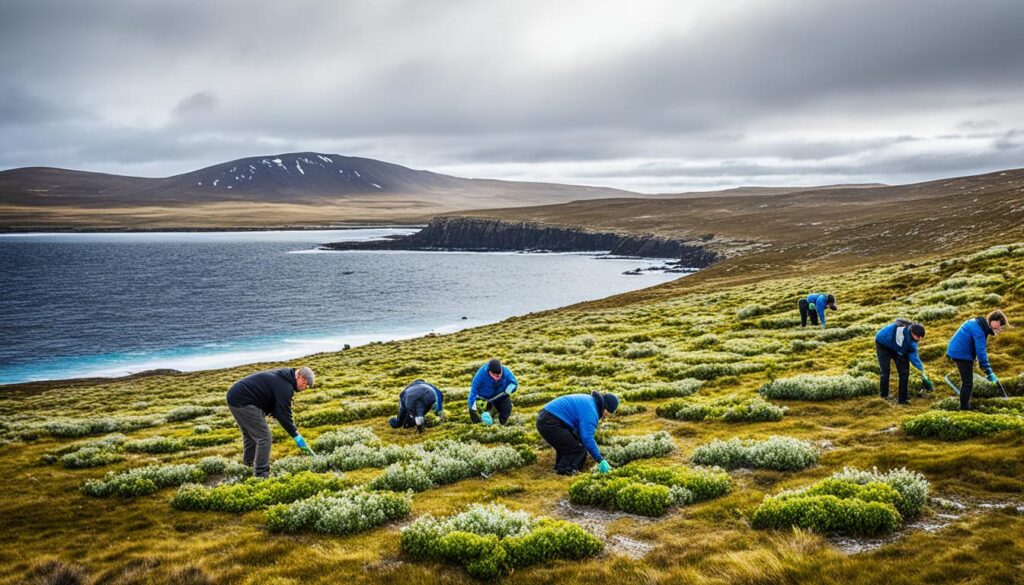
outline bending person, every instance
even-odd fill
[[[314,386],[315,379],[313,371],[309,367],[283,368],[254,373],[236,382],[227,392],[227,404],[241,431],[243,442],[243,464],[254,467],[254,476],[268,478],[270,469],[269,461],[272,443],[272,436],[265,416],[273,416],[303,452],[312,453],[303,437],[298,432],[292,420],[292,401],[294,394]]]
[[[918,343],[925,338],[925,329],[923,325],[898,318],[895,322],[884,327],[876,334],[875,341],[876,353],[880,369],[880,398],[888,398],[891,368],[891,364],[895,363],[898,376],[898,404],[909,404],[908,388],[910,364],[921,371],[925,389],[932,390],[934,386],[926,374],[918,353]]]
[[[560,475],[571,475],[583,470],[588,452],[599,465],[600,473],[607,473],[611,467],[601,454],[594,437],[599,420],[616,411],[618,406],[618,398],[613,394],[608,393],[602,394],[595,391],[590,394],[574,394],[561,396],[549,402],[539,411],[536,421],[536,427],[539,433],[556,451],[554,470]]]
[[[408,386],[400,393],[398,415],[387,420],[391,428],[408,428],[415,426],[419,434],[424,431],[426,414],[429,409],[433,408],[442,422],[444,421],[443,404],[443,394],[437,387],[422,380],[418,379]]]
[[[1009,324],[1003,311],[992,311],[988,316],[970,319],[961,325],[950,340],[946,354],[956,365],[961,379],[960,398],[960,410],[970,410],[970,399],[973,389],[973,366],[976,359],[981,370],[986,373],[988,381],[998,385],[998,380],[992,369],[987,356],[987,336],[1000,334]]]
[[[818,326],[819,317],[823,330],[826,326],[826,321],[825,312],[826,308],[833,310],[837,310],[836,299],[833,294],[819,293],[813,293],[804,298],[800,299],[798,304],[801,320],[801,326],[806,328],[808,319],[810,319],[812,325]]]
[[[490,410],[495,410],[498,415],[500,424],[506,425],[511,414],[512,408],[511,394],[518,390],[518,381],[509,368],[505,366],[497,359],[492,359],[487,363],[481,366],[472,379],[468,400],[469,414],[473,423],[478,423],[482,421],[487,424],[492,424],[493,420]],[[486,400],[485,412],[481,415],[478,411],[477,401],[481,399]]]

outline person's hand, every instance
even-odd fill
[[[606,460],[602,460],[599,465],[598,467],[601,474],[605,474],[610,472],[610,466]]]
[[[446,420],[446,415],[444,410],[442,410],[437,413],[438,418],[441,423],[444,423]]]
[[[493,425],[493,418],[489,412],[484,412],[480,417],[484,425],[489,426]]]
[[[518,388],[517,384],[512,384],[505,388],[505,393],[509,394],[509,395],[515,392]]]
[[[987,376],[988,381],[994,384],[998,384],[998,379],[994,373],[994,372],[990,371]]]
[[[469,413],[470,419],[472,423],[476,424],[481,422],[481,418],[477,409],[475,405],[469,408]]]
[[[295,443],[300,450],[306,453],[311,455],[313,454],[305,439],[303,438],[301,434],[297,434],[294,438]]]
[[[424,431],[425,430],[425,426],[421,424],[417,425],[416,424],[416,429],[417,433],[422,434]]]
[[[934,389],[934,385],[927,375],[926,374],[922,374],[922,378],[923,382],[925,388],[930,391]]]

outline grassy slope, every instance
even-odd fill
[[[796,319],[796,297],[825,289],[839,295],[841,311],[829,316],[829,327],[862,326],[869,330],[935,302],[943,280],[981,274],[990,280],[971,288],[953,316],[929,321],[923,352],[934,379],[949,369],[941,356],[945,342],[960,322],[989,308],[986,295],[996,293],[1012,318],[1024,314],[1024,255],[969,260],[971,238],[993,243],[1023,239],[1016,183],[1001,191],[991,187],[982,203],[954,198],[877,208],[864,203],[861,215],[808,203],[798,217],[780,210],[757,226],[752,218],[730,223],[709,208],[721,239],[757,241],[769,245],[668,285],[525,317],[451,335],[360,347],[303,360],[320,374],[318,390],[298,395],[294,411],[301,414],[347,404],[392,400],[403,384],[420,375],[448,390],[465,390],[474,367],[490,356],[502,357],[521,379],[524,391],[635,388],[660,381],[658,367],[702,359],[692,339],[708,332],[727,339],[778,340],[778,352],[733,360],[771,363],[776,377],[806,372],[841,374],[857,361],[873,361],[870,332],[807,352],[790,351],[792,340],[817,338],[815,330],[761,328],[758,320]],[[895,430],[902,416],[926,411],[930,401],[918,399],[906,410],[873,398],[829,403],[790,403],[791,411],[781,422],[739,425],[720,422],[687,423],[655,418],[653,400],[647,412],[618,419],[616,432],[670,430],[679,449],[669,460],[684,464],[695,447],[719,437],[785,434],[831,444],[818,466],[796,473],[761,471],[733,474],[738,487],[724,498],[675,511],[653,522],[629,517],[610,520],[606,531],[655,545],[640,561],[619,555],[517,571],[508,582],[635,582],[728,583],[825,582],[841,583],[1012,582],[1024,567],[1021,514],[997,509],[976,510],[937,533],[916,531],[874,552],[846,556],[815,534],[753,532],[744,519],[766,494],[810,483],[846,465],[906,466],[927,474],[937,495],[977,501],[1020,501],[1024,483],[1024,436],[1010,434],[957,443],[912,439]],[[90,499],[77,493],[83,479],[153,461],[194,461],[207,454],[239,456],[242,442],[169,456],[134,455],[108,468],[73,470],[40,464],[40,456],[75,441],[44,438],[36,442],[9,442],[0,456],[1,582],[18,583],[37,562],[51,557],[81,563],[97,582],[164,582],[189,564],[224,582],[283,583],[331,582],[468,583],[462,569],[412,562],[397,551],[397,524],[352,537],[269,536],[263,528],[263,514],[177,512],[166,503],[173,490],[128,501]],[[226,387],[257,365],[198,374],[146,377],[106,382],[32,384],[5,388],[0,395],[0,421],[13,427],[56,416],[91,417],[160,413],[185,404],[221,405]],[[471,479],[414,496],[414,513],[450,513],[476,501],[501,501],[511,506],[558,516],[570,479],[551,474],[552,451],[541,450],[538,464],[485,479]],[[653,231],[644,221],[665,221],[636,201],[633,207],[591,213],[573,205],[522,212],[548,215],[548,221],[581,224],[621,222],[626,228]],[[1005,380],[1024,372],[1024,334],[1014,329],[991,343],[992,364]],[[768,374],[761,372],[710,380],[700,395],[754,394]],[[390,443],[416,442],[419,436],[390,430],[382,417],[362,421]],[[614,357],[630,343],[656,343],[656,356],[635,361]],[[427,437],[448,435],[467,423],[460,401],[451,401],[451,424],[428,431]],[[194,421],[129,432],[131,438],[161,434],[188,435]],[[755,302],[769,307],[768,315],[738,321],[736,311]],[[677,208],[678,233],[702,227]],[[295,453],[290,441],[277,441],[274,458]],[[354,479],[373,478],[378,469],[349,472]],[[991,228],[978,229],[994,210],[1002,210]],[[332,427],[303,429],[309,438]],[[912,229],[925,229],[927,237],[906,236]],[[592,375],[594,367],[611,369],[607,376]],[[528,417],[540,407],[517,408]],[[211,420],[227,421],[226,411]]]

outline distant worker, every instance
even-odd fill
[[[305,440],[298,432],[292,420],[292,401],[294,394],[313,387],[315,382],[314,372],[309,367],[275,369],[251,374],[232,385],[227,394],[227,402],[230,411],[241,430],[243,441],[243,464],[254,467],[254,476],[268,478],[270,469],[269,461],[272,443],[271,432],[265,417],[271,415],[294,440],[299,449],[309,454],[313,454]]]
[[[973,366],[976,359],[981,370],[986,373],[988,381],[998,385],[998,379],[994,373],[987,356],[987,336],[997,335],[1010,325],[1003,311],[996,310],[983,317],[972,318],[963,323],[950,340],[946,354],[956,365],[961,379],[960,395],[960,410],[970,410],[970,399],[973,388]]]
[[[472,423],[478,423],[482,422],[487,425],[493,424],[493,418],[490,411],[495,410],[498,414],[500,425],[506,425],[512,411],[511,395],[518,389],[518,381],[509,368],[505,366],[497,359],[492,359],[478,369],[473,378],[468,399],[469,413]],[[486,406],[482,415],[478,411],[477,402],[480,398],[486,401]]]
[[[560,475],[571,475],[583,470],[588,452],[599,465],[599,471],[607,474],[611,467],[601,454],[594,437],[599,420],[616,411],[619,403],[618,398],[613,394],[608,393],[602,394],[595,391],[590,394],[572,394],[559,397],[546,404],[538,413],[536,420],[536,428],[545,441],[555,449],[555,461],[554,470]]]
[[[898,376],[898,394],[897,403],[908,404],[909,369],[911,364],[921,372],[925,389],[932,390],[934,386],[926,374],[918,353],[918,343],[925,338],[925,329],[923,325],[902,319],[898,319],[894,322],[884,327],[876,334],[875,341],[876,353],[880,369],[880,395],[883,399],[888,397],[891,368],[891,363],[895,363]]]
[[[417,379],[400,393],[398,415],[387,420],[391,428],[409,428],[416,426],[417,432],[422,433],[425,427],[425,415],[432,407],[443,423],[445,419],[443,409],[443,394],[437,387],[421,379]]]
[[[825,309],[837,310],[836,299],[833,294],[819,293],[813,293],[804,298],[799,300],[798,304],[801,320],[801,326],[806,328],[809,317],[811,324],[817,326],[820,317],[821,326],[824,330],[826,324]]]

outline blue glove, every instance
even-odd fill
[[[300,435],[302,434],[297,434],[294,438],[295,443],[301,451],[309,455],[314,455],[313,451],[308,445],[305,439]]]
[[[493,419],[489,412],[485,412],[481,414],[481,419],[483,423],[487,426],[491,426],[493,423]]]
[[[599,471],[601,474],[605,474],[610,472],[610,466],[606,460],[602,460],[599,465]]]
[[[515,392],[518,388],[517,384],[512,384],[508,386],[507,386],[504,392],[510,395]]]
[[[994,372],[990,371],[987,376],[988,381],[994,384],[998,384],[998,379],[994,373]]]

